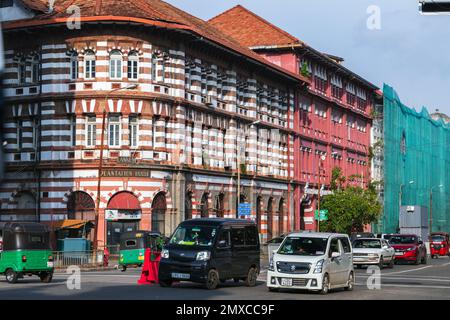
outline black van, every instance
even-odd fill
[[[173,282],[186,281],[204,283],[208,289],[215,289],[219,283],[233,278],[235,282],[243,280],[247,286],[255,286],[260,267],[260,245],[257,227],[254,222],[245,220],[227,219],[195,219],[182,222],[174,232],[167,245],[163,248],[159,268],[159,282],[162,287],[169,287]]]

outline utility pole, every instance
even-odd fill
[[[321,193],[322,185],[320,181],[320,174],[322,170],[321,168],[322,162],[326,160],[326,158],[324,154],[320,159],[319,161],[318,168],[319,175],[318,192],[318,207],[317,205],[318,211],[317,228],[317,232],[320,232],[320,207]]]

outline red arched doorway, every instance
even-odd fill
[[[279,204],[278,214],[279,222],[278,233],[279,235],[283,234],[285,230],[284,229],[284,200],[285,199],[281,198]]]
[[[152,205],[152,231],[160,232],[161,234],[165,234],[165,222],[167,206],[166,197],[164,193],[158,193],[153,200]]]
[[[76,191],[71,193],[68,199],[67,205],[68,219],[73,220],[73,219],[80,220],[89,220],[91,221],[95,220],[95,203],[91,196],[84,192],[80,191]]]
[[[118,245],[120,240],[120,234],[128,232],[138,231],[142,213],[139,199],[131,192],[124,191],[116,194],[111,198],[105,211],[105,218],[107,221],[107,245]]]
[[[209,218],[209,207],[208,203],[209,197],[209,193],[204,193],[201,199],[200,209],[201,211],[201,218]]]

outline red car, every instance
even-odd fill
[[[431,257],[434,258],[440,256],[447,256],[447,254],[450,258],[450,244],[449,235],[448,233],[440,232],[435,232],[430,235],[430,249]]]
[[[416,265],[421,263],[426,264],[427,262],[427,252],[426,247],[421,238],[416,235],[399,234],[397,235],[392,235],[389,240],[390,245],[395,249],[395,261],[396,263],[400,261],[409,262],[414,262]]]

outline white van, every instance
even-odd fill
[[[330,289],[341,288],[348,290],[353,290],[355,278],[353,263],[352,248],[348,235],[342,234],[300,232],[302,233],[293,233],[288,235],[274,254],[270,262],[267,278],[267,286],[270,291],[276,291],[279,289],[298,289],[318,291],[326,295]]]

